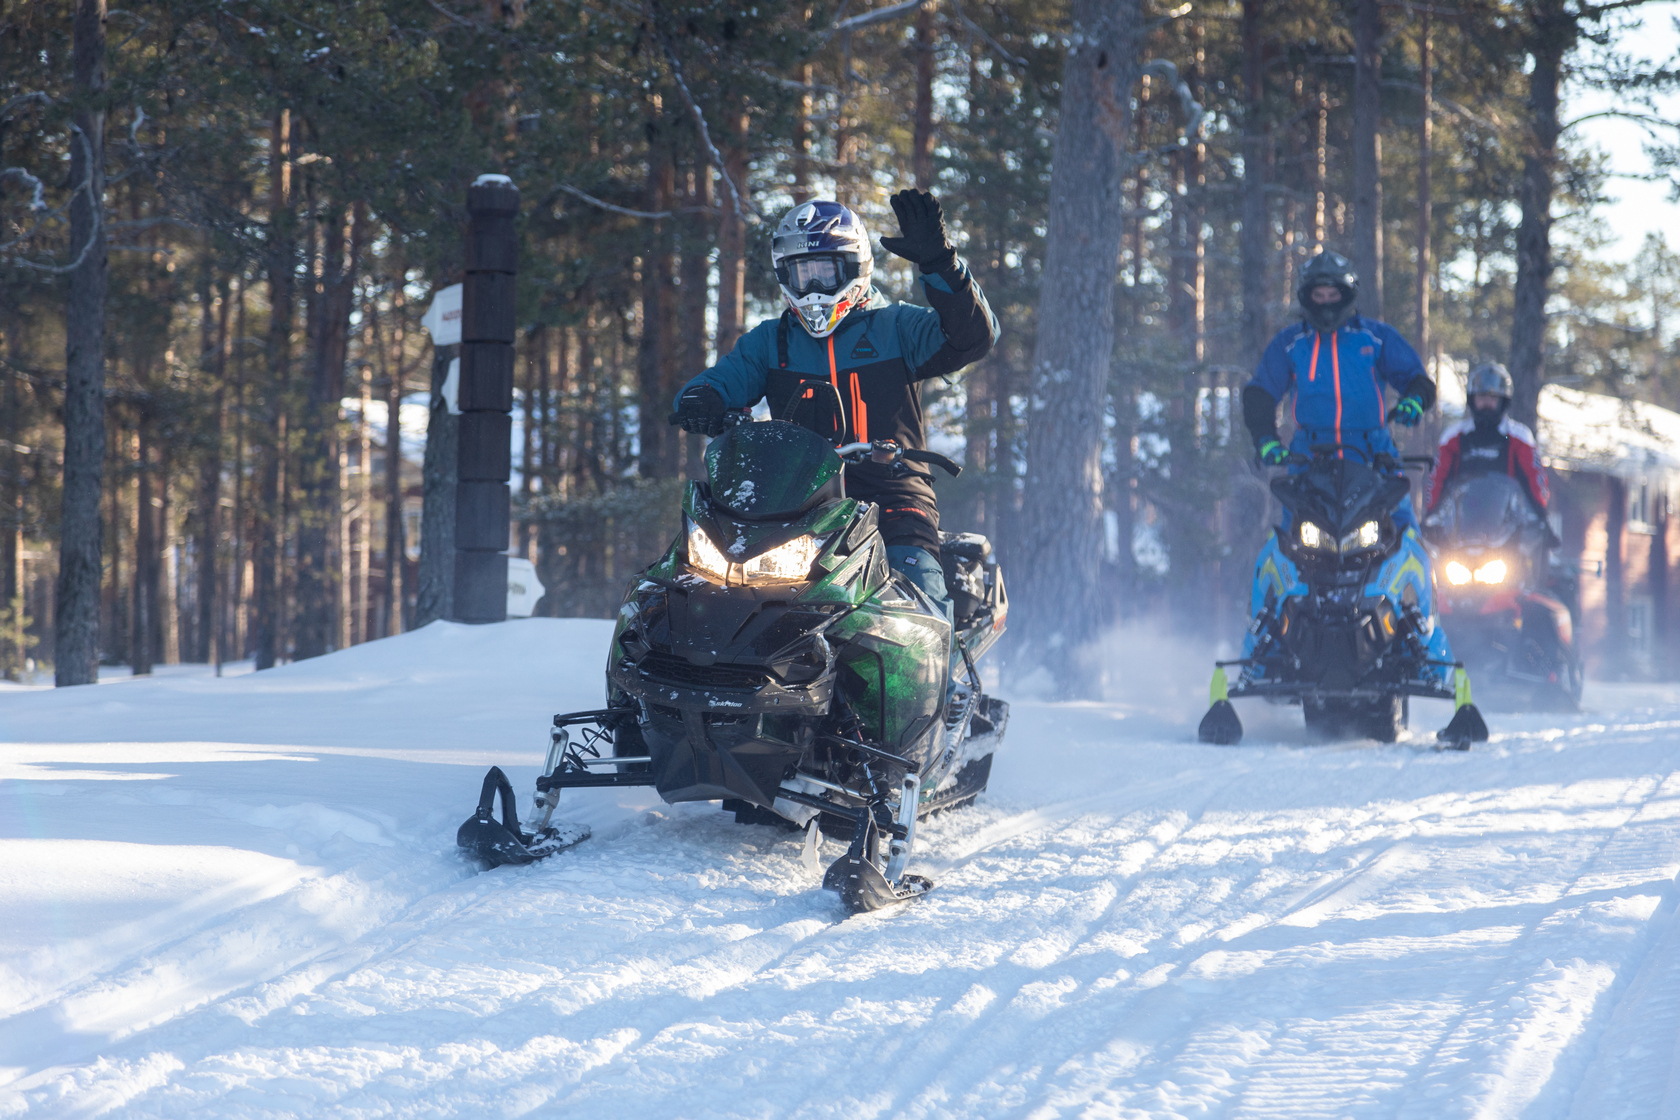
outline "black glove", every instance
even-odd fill
[[[679,398],[676,412],[669,417],[669,424],[679,425],[686,431],[711,437],[719,436],[726,430],[725,415],[727,411],[724,399],[716,389],[705,383],[687,388]]]
[[[928,192],[914,189],[900,191],[891,197],[890,202],[898,220],[902,236],[894,238],[882,237],[881,245],[894,254],[917,263],[924,274],[945,271],[954,264],[956,255],[947,235],[940,203]]]

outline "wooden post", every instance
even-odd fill
[[[463,300],[455,529],[455,554],[452,619],[471,623],[498,622],[506,619],[507,559],[510,526],[511,420],[516,315],[514,289],[518,250],[515,222],[519,206],[519,190],[503,175],[481,176],[468,191],[469,222]]]

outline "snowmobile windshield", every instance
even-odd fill
[[[1487,474],[1470,478],[1456,487],[1430,518],[1432,527],[1438,527],[1460,546],[1498,547],[1506,543],[1514,533],[1537,524],[1539,519],[1516,478],[1500,474]]]
[[[1273,480],[1271,486],[1275,495],[1296,517],[1308,520],[1339,536],[1371,520],[1390,514],[1409,489],[1406,481],[1378,471],[1354,458],[1340,459],[1321,456],[1303,473]]]
[[[845,497],[841,480],[842,463],[831,446],[815,433],[792,423],[772,421],[739,425],[710,444],[705,455],[712,504],[729,515],[747,521],[789,520],[824,502]]]

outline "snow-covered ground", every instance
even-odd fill
[[[1680,1117],[1680,921],[1680,687],[1594,687],[1580,717],[1490,716],[1494,740],[1465,755],[1429,749],[1446,707],[1418,704],[1412,734],[1397,745],[1308,746],[1293,713],[1240,706],[1251,734],[1237,749],[1195,744],[1205,667],[1172,692],[1151,667],[1120,672],[1113,704],[1019,703],[987,797],[924,828],[919,868],[940,884],[931,897],[893,912],[848,919],[800,863],[797,835],[738,825],[712,805],[665,806],[644,791],[573,793],[565,815],[592,824],[594,840],[536,866],[476,874],[456,857],[452,839],[490,762],[508,767],[523,801],[543,751],[550,713],[598,704],[607,622],[530,620],[479,629],[444,625],[267,673],[217,678],[182,673],[80,689],[0,691],[0,1116],[1133,1117]]]

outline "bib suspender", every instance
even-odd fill
[[[789,325],[788,320],[789,312],[784,311],[778,321],[777,332],[777,349],[780,368],[786,369],[789,362]]]

